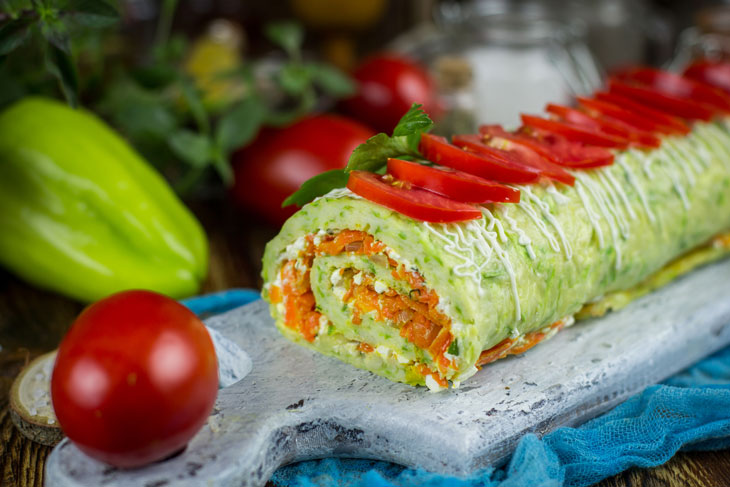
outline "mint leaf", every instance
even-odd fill
[[[415,103],[401,119],[395,128],[393,137],[380,133],[370,138],[355,149],[350,157],[347,167],[343,170],[332,170],[318,175],[305,182],[300,189],[288,197],[281,206],[287,206],[293,204],[302,206],[317,197],[325,194],[334,189],[346,186],[349,172],[355,170],[383,173],[388,158],[394,157],[420,158],[418,147],[421,134],[427,131],[432,127],[433,123],[426,113],[421,110],[421,105]]]
[[[421,109],[419,104],[414,104],[395,127],[392,138],[383,133],[375,135],[359,146],[354,150],[350,158],[346,169],[347,171],[360,170],[375,172],[385,166],[388,158],[393,158],[407,156],[416,157],[420,156],[418,149],[421,134],[427,131],[432,127],[433,123],[426,113]]]
[[[172,151],[181,159],[191,166],[197,168],[204,167],[208,164],[211,154],[211,148],[210,139],[203,135],[185,129],[181,129],[173,133],[168,139],[168,143]]]
[[[40,22],[41,32],[44,38],[51,44],[68,55],[71,56],[70,38],[67,25],[62,22],[59,18],[49,15],[47,18]]]
[[[311,63],[307,65],[312,82],[326,94],[338,98],[346,97],[354,94],[356,90],[354,82],[344,73],[338,69],[325,63]]]
[[[98,107],[102,114],[112,120],[115,126],[121,129],[126,136],[136,141],[147,141],[151,139],[165,141],[169,134],[176,129],[178,122],[172,108],[160,102],[160,98],[157,91],[144,89],[132,80],[122,78],[108,85],[106,95]]]
[[[259,98],[251,96],[243,100],[221,118],[216,128],[216,140],[225,155],[248,144],[256,135],[265,118],[266,112],[266,108]]]
[[[345,187],[349,176],[343,169],[336,169],[324,172],[304,182],[300,188],[294,193],[285,199],[281,206],[284,207],[294,204],[300,207],[320,196],[326,194],[333,189]]]
[[[297,96],[301,94],[310,87],[311,83],[310,74],[305,68],[298,63],[288,63],[283,66],[278,74],[278,81],[283,91],[288,95]]]
[[[27,38],[30,33],[30,29],[29,28],[32,22],[28,19],[16,19],[18,20],[13,20],[0,27],[0,56],[4,56],[12,51],[22,44]]]
[[[421,104],[413,104],[400,120],[394,129],[393,133],[393,137],[419,135],[431,129],[433,122],[423,110]]]
[[[375,172],[385,165],[389,157],[398,157],[404,155],[418,155],[417,151],[412,151],[405,136],[397,137],[390,137],[383,133],[379,133],[357,147],[353,152],[349,160],[346,170],[348,171],[359,170],[371,172]]]
[[[54,76],[58,80],[61,90],[69,105],[75,109],[78,105],[78,95],[79,87],[78,78],[75,66],[69,54],[54,45],[49,45],[46,53],[45,60],[46,70]]]
[[[77,23],[86,27],[95,28],[101,28],[108,27],[115,24],[119,19],[119,15],[116,9],[104,0],[70,0],[67,7],[72,13],[72,17]]]
[[[302,26],[296,22],[288,21],[283,21],[268,24],[265,28],[265,34],[272,42],[284,49],[291,58],[300,59],[300,51],[304,36],[304,32]]]
[[[219,175],[224,184],[228,187],[232,186],[234,180],[234,176],[232,168],[230,163],[227,157],[219,150],[214,150],[213,155],[213,166]]]
[[[210,123],[207,112],[204,106],[199,89],[195,85],[187,76],[181,76],[179,80],[183,95],[192,116],[201,132],[207,135],[210,131]]]

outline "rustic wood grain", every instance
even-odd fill
[[[51,448],[31,442],[19,434],[10,419],[7,409],[8,392],[13,378],[32,357],[55,348],[75,316],[84,306],[67,298],[29,286],[5,271],[0,271],[0,487],[41,487],[43,483],[43,466]],[[193,209],[205,226],[209,239],[211,252],[210,273],[202,289],[207,292],[236,287],[260,287],[261,256],[266,242],[275,235],[276,230],[232,209],[225,200],[193,204]],[[730,450],[714,452],[680,453],[663,466],[651,469],[632,469],[601,482],[595,487],[711,487],[730,486]]]

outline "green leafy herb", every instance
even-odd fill
[[[303,42],[304,32],[301,25],[295,22],[286,21],[270,23],[265,29],[265,33],[270,40],[286,51],[289,56],[297,61],[301,59],[301,46]]]
[[[109,27],[115,24],[119,19],[119,15],[115,8],[103,0],[69,0],[67,8],[71,11],[71,15],[74,21],[86,27],[97,28]]]
[[[205,136],[186,129],[181,129],[171,135],[168,141],[171,149],[180,159],[186,162],[192,167],[204,167],[209,161],[211,154],[211,146],[209,138]]]
[[[345,97],[353,95],[356,90],[353,81],[338,69],[328,64],[312,62],[308,66],[310,78],[322,91],[331,96],[338,97]]]
[[[283,201],[282,208],[293,204],[301,207],[315,198],[326,194],[333,189],[343,187],[347,184],[348,176],[347,172],[341,168],[324,172],[304,182],[298,190]]]
[[[55,45],[49,45],[47,51],[45,61],[47,70],[58,80],[60,88],[69,104],[73,107],[78,107],[78,78],[75,66],[69,54]]]
[[[387,159],[400,157],[417,158],[421,156],[418,150],[421,135],[432,127],[433,122],[423,110],[419,104],[414,104],[401,119],[395,128],[392,136],[382,133],[373,136],[354,150],[345,169],[325,172],[307,181],[294,193],[285,200],[282,206],[294,204],[302,206],[317,197],[325,194],[334,189],[346,186],[349,172],[355,170],[381,173],[385,170]]]
[[[219,120],[216,130],[216,142],[226,154],[248,144],[257,134],[264,118],[266,113],[266,108],[259,98],[251,97],[247,97],[228,112]]]
[[[448,354],[453,355],[457,355],[459,354],[459,350],[458,343],[455,339],[449,346],[447,352]]]
[[[418,144],[422,133],[426,132],[432,127],[433,123],[426,113],[421,109],[421,105],[415,103],[401,119],[394,129],[393,136],[388,136],[383,133],[377,134],[356,148],[349,160],[346,171],[360,170],[374,172],[385,166],[388,158],[407,156],[419,157]]]
[[[288,21],[269,24],[264,29],[269,39],[287,54],[271,73],[269,61],[238,57],[236,42],[223,48],[230,50],[232,61],[218,73],[192,67],[189,54],[194,50],[183,36],[174,34],[172,27],[179,0],[160,0],[158,21],[153,44],[148,52],[128,52],[133,46],[118,42],[119,31],[113,28],[120,19],[117,0],[0,0],[0,108],[27,94],[62,95],[72,107],[81,101],[108,120],[151,162],[169,178],[178,192],[191,190],[214,170],[224,184],[233,184],[233,172],[230,163],[233,152],[249,144],[264,126],[287,125],[312,112],[326,95],[329,99],[347,96],[354,92],[354,84],[344,73],[324,63],[305,60],[302,54],[304,31],[300,24]],[[220,85],[225,94],[214,97]],[[261,73],[271,78],[261,84]]]
[[[22,44],[27,38],[30,33],[31,20],[27,18],[19,18],[8,22],[8,23],[0,27],[0,56],[4,56],[12,51]]]
[[[204,106],[199,90],[191,80],[186,76],[180,76],[179,80],[187,106],[189,109],[199,129],[202,133],[207,134],[210,132],[210,123],[207,112]]]

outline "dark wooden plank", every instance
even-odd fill
[[[36,355],[55,348],[70,324],[83,307],[80,303],[27,285],[7,272],[0,269],[0,378],[0,487],[41,487],[43,483],[43,464],[51,449],[27,440],[18,433],[11,421],[7,409],[7,394],[13,379],[28,360]],[[203,287],[204,293],[235,287],[260,287],[261,258],[265,244],[276,234],[276,230],[234,209],[224,200],[192,203],[193,209],[203,223],[209,238],[211,255],[209,276]],[[730,486],[730,450],[716,452],[680,453],[664,466],[653,469],[633,469],[598,483],[597,487],[705,487]]]

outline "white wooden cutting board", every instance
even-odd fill
[[[466,475],[479,468],[504,462],[526,431],[542,434],[564,425],[574,425],[586,421],[646,387],[669,376],[730,343],[730,259],[699,270],[617,312],[600,319],[581,322],[522,355],[502,360],[485,368],[455,390],[437,393],[392,382],[288,342],[275,329],[265,304],[261,300],[206,321],[247,352],[253,365],[250,373],[240,381],[220,391],[213,416],[180,456],[136,470],[124,471],[109,467],[85,456],[66,439],[56,447],[47,461],[46,482],[49,487],[104,486],[156,487],[171,486],[262,486],[279,466],[299,460],[331,456],[375,458],[447,474]]]

